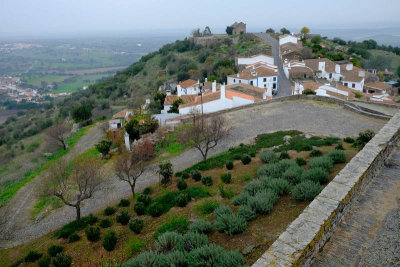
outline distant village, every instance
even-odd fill
[[[67,96],[72,94],[70,93],[41,93],[36,89],[29,88],[25,88],[21,86],[22,83],[19,77],[0,77],[0,94],[4,94],[7,95],[8,99],[12,101],[20,102],[24,101],[25,102],[39,103],[49,98],[54,98],[62,96]]]

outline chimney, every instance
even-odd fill
[[[182,95],[182,90],[180,85],[178,83],[177,88],[177,95],[180,96]]]
[[[318,70],[325,72],[325,62],[323,61],[319,62],[318,63]]]
[[[359,71],[359,77],[365,77],[365,72],[363,71]]]
[[[338,74],[340,74],[340,66],[341,65],[337,64],[335,66],[335,72]]]
[[[208,78],[206,76],[205,81],[206,82],[208,82]]]
[[[225,99],[225,83],[222,85],[221,86],[220,95],[220,99],[223,100]]]
[[[216,92],[216,82],[215,80],[212,84],[212,92]]]
[[[237,73],[237,77],[238,79],[240,75],[238,74],[240,73]]]
[[[346,70],[351,71],[349,70],[353,70],[353,65],[354,64],[350,63],[346,65]]]

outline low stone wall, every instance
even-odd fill
[[[392,117],[391,116],[385,115],[378,112],[374,112],[370,109],[368,112],[366,108],[361,109],[354,104],[350,102],[335,98],[322,96],[310,95],[290,95],[292,96],[287,96],[275,98],[247,105],[219,111],[213,113],[205,114],[205,117],[209,117],[226,113],[238,110],[242,110],[253,107],[288,101],[307,100],[320,101],[335,104],[342,106],[342,107],[351,111],[357,113],[370,117],[379,119],[388,120]],[[188,118],[182,118],[180,122],[186,123],[191,121],[191,118],[187,117]]]
[[[254,263],[253,267],[270,266],[309,266],[317,253],[335,231],[342,220],[351,207],[354,199],[358,196],[363,188],[379,171],[396,144],[400,139],[400,112],[398,112],[379,132],[339,173],[295,220],[288,227],[262,256]]]

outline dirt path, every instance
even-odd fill
[[[259,134],[284,130],[298,130],[315,135],[340,137],[355,136],[361,131],[372,129],[377,133],[386,121],[377,120],[347,111],[336,105],[324,104],[308,101],[290,101],[260,106],[229,112],[224,115],[232,125],[231,134],[213,150],[210,152],[210,156],[226,150],[230,147],[244,143],[251,142]],[[18,219],[20,228],[15,228],[13,237],[0,243],[0,247],[11,247],[51,232],[74,219],[75,211],[69,207],[62,207],[39,222],[31,223],[22,222]],[[104,189],[96,194],[94,198],[87,201],[82,208],[83,215],[98,211],[124,197],[131,196],[130,188],[125,183],[121,182],[111,175]],[[200,161],[201,157],[197,150],[191,149],[171,159],[175,171],[180,171]],[[137,184],[137,190],[139,191],[158,182],[158,177],[156,173],[156,165],[153,165],[143,174]]]
[[[44,172],[21,188],[5,207],[1,209],[3,215],[0,233],[0,249],[3,243],[15,238],[15,232],[29,225],[37,223],[32,219],[31,212],[33,209],[39,198],[38,190],[45,176],[46,172]],[[87,131],[87,132],[62,159],[65,160],[70,160],[75,155],[77,155],[92,147],[102,138],[103,134],[98,125],[96,125]]]

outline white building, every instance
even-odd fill
[[[270,56],[263,54],[259,54],[257,55],[256,55],[248,57],[238,57],[237,60],[237,64],[240,65],[249,65],[257,63],[264,63],[274,65],[274,58],[271,56]]]
[[[177,94],[178,96],[185,95],[197,95],[200,91],[199,85],[200,85],[199,81],[195,81],[191,79],[189,79],[182,82],[177,85]]]
[[[261,101],[267,98],[267,92],[263,89],[253,86],[246,84],[238,84],[234,85],[221,85],[221,89],[214,92],[207,93],[202,96],[196,96],[195,100],[191,103],[185,104],[179,106],[179,115],[185,115],[193,113],[201,113],[203,107],[203,113],[209,113],[241,106],[250,104]]]
[[[109,120],[109,129],[114,130],[118,129],[122,127],[122,123],[120,119],[112,119],[114,120]]]
[[[251,85],[256,87],[263,88],[266,90],[276,90],[278,87],[279,78],[279,74],[276,66],[270,67],[264,64],[257,64],[255,65],[251,65],[247,67],[241,72],[227,77],[227,81],[228,85],[237,84],[242,84],[242,83]]]
[[[286,35],[281,35],[279,38],[279,44],[280,46],[287,43],[292,43],[297,44],[300,39],[298,36],[291,34],[284,34]]]

